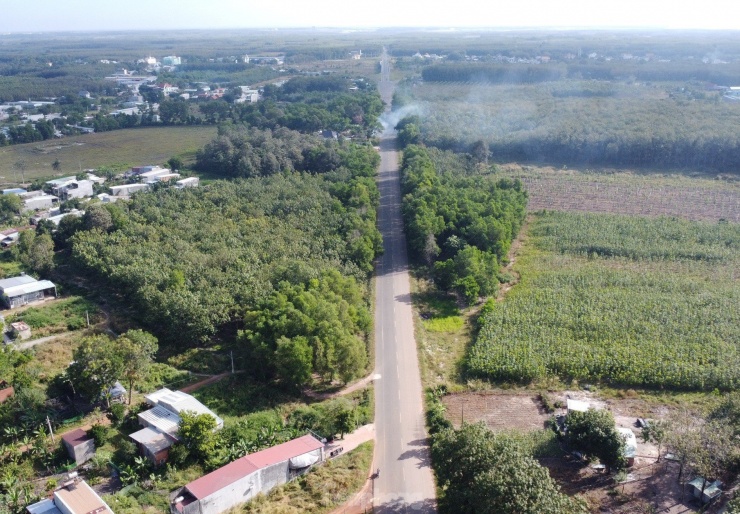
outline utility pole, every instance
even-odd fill
[[[234,350],[230,351],[231,363],[231,373],[234,374],[235,374],[234,364],[233,355],[233,351]]]
[[[89,311],[86,310],[86,315],[87,325],[88,329],[90,326],[89,315]]]
[[[52,439],[52,443],[53,441],[55,444],[55,439],[51,423],[50,422],[49,416],[47,415],[46,419],[47,423],[50,433]]]

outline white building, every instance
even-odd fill
[[[151,185],[144,183],[146,184],[130,184],[115,186],[110,186],[112,196],[120,197],[123,196],[129,196],[134,193],[140,191],[148,189]]]
[[[74,198],[78,198],[93,197],[93,185],[95,183],[91,180],[78,180],[74,179],[70,181],[53,187],[52,192],[62,201],[67,201]]]
[[[175,187],[179,189],[190,187],[199,187],[199,177],[186,177],[188,178],[181,179],[177,181]]]
[[[23,202],[23,210],[44,210],[53,208],[58,202],[58,197],[47,194],[42,191],[32,191],[27,193],[23,193],[19,195]]]
[[[176,66],[181,65],[182,62],[180,57],[176,56],[165,56],[162,60],[163,65],[168,66]]]
[[[216,424],[216,429],[221,429],[224,421],[212,411],[189,394],[179,391],[174,391],[165,388],[146,396],[146,402],[154,408],[138,414],[139,423],[143,428],[129,436],[137,445],[141,453],[156,465],[166,462],[169,449],[178,439],[177,434],[181,420],[180,414],[186,411],[198,414],[207,414],[213,417]]]

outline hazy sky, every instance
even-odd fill
[[[0,33],[38,31],[270,27],[408,27],[415,26],[460,27],[658,27],[672,28],[740,29],[740,2],[735,0],[498,0],[276,0],[128,0],[115,2],[111,0],[0,0]]]

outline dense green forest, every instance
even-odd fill
[[[235,336],[237,330],[243,330],[245,341],[273,334],[270,344],[277,344],[280,337],[291,339],[293,346],[309,345],[313,354],[311,372],[338,373],[347,380],[364,368],[365,337],[368,327],[366,279],[382,243],[374,221],[379,195],[372,177],[378,157],[371,147],[344,150],[343,166],[321,175],[285,171],[279,174],[230,182],[219,181],[202,188],[187,190],[165,189],[135,196],[129,204],[109,206],[107,219],[88,225],[60,227],[61,239],[71,240],[73,261],[85,272],[136,307],[134,316],[155,333],[164,344],[193,345],[212,344],[219,335]],[[294,309],[303,313],[306,322],[317,324],[313,330],[299,331],[265,324],[258,312],[279,308],[273,304],[287,302],[299,302]],[[242,345],[243,358],[265,357],[263,346]],[[287,364],[260,360],[263,371],[287,369]],[[321,303],[311,311],[306,301],[321,291]],[[343,367],[336,359],[346,359]]]
[[[426,84],[408,89],[404,102],[412,104],[420,111],[420,133],[425,143],[446,149],[467,150],[479,139],[486,142],[494,159],[543,162],[559,165],[604,165],[609,166],[711,169],[724,172],[740,172],[740,104],[721,101],[719,93],[707,91],[700,85],[684,86],[578,80],[573,81],[545,82],[541,84]]]
[[[401,189],[404,195],[402,209],[409,245],[412,251],[432,267],[436,282],[444,290],[455,290],[472,303],[481,295],[487,296],[497,292],[499,264],[506,256],[510,246],[524,220],[527,196],[519,180],[499,179],[489,176],[464,176],[436,167],[427,149],[414,145],[405,147],[402,165]]]
[[[565,380],[600,381],[627,386],[708,390],[736,388],[740,382],[738,289],[736,273],[740,246],[740,230],[736,224],[691,222],[667,218],[645,218],[611,215],[547,213],[536,216],[529,232],[531,247],[517,261],[521,282],[508,293],[505,302],[496,304],[482,319],[482,328],[466,359],[470,374],[498,381],[528,382],[553,375]]]

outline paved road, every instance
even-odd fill
[[[376,435],[375,466],[382,470],[375,482],[375,513],[436,512],[435,489],[429,458],[427,435],[425,429],[421,382],[414,334],[406,244],[400,210],[400,190],[396,136],[390,128],[382,135],[380,147],[381,163],[378,181],[381,197],[378,223],[384,239],[384,251],[376,270],[376,372],[379,376],[375,382],[376,400]],[[380,88],[381,94],[389,106],[394,86],[390,81],[388,60],[383,58]]]

